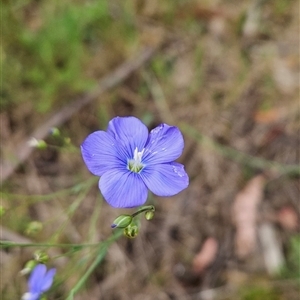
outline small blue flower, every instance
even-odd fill
[[[174,161],[183,153],[184,141],[181,133],[177,127],[162,124],[155,128],[149,133],[147,127],[138,119],[134,117],[116,117],[109,122],[107,131],[97,131],[89,135],[85,140],[81,146],[82,155],[85,163],[90,172],[97,176],[101,177],[99,181],[99,187],[105,199],[111,206],[121,208],[129,208],[142,205],[147,201],[148,189],[158,196],[172,196],[178,193],[187,187],[189,183],[189,179],[183,165]]]
[[[22,298],[22,300],[39,300],[41,295],[45,292],[51,287],[56,271],[56,269],[50,269],[48,272],[46,266],[43,264],[38,264],[33,270],[30,276],[28,283],[29,292],[25,293]]]

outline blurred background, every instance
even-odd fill
[[[120,238],[109,247],[104,258],[73,299],[133,300],[198,299],[291,300],[300,298],[299,173],[300,112],[299,107],[299,2],[292,0],[212,0],[164,0],[67,0],[63,1],[25,0],[5,1],[1,3],[2,43],[1,67],[2,71],[1,94],[1,239],[19,243],[62,243],[67,244],[100,243],[112,235],[111,223],[120,214],[129,210],[112,209],[102,198],[97,186],[97,179],[88,172],[81,158],[79,146],[88,134],[99,129],[105,130],[110,118],[131,115],[139,118],[151,129],[163,122],[178,126],[184,135],[185,149],[179,161],[184,164],[190,178],[190,186],[178,195],[168,198],[150,196],[149,202],[156,206],[155,218],[151,221],[141,220],[140,232],[135,239]],[[8,247],[1,249],[1,295],[3,300],[19,299],[26,290],[26,277],[19,274],[36,249],[46,251],[50,258],[49,265],[57,268],[56,280],[46,299],[66,299],[69,292],[82,277],[97,255],[95,248],[61,247],[42,248],[36,247]],[[40,149],[32,147],[37,141]]]

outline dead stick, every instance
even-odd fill
[[[132,59],[123,64],[113,72],[104,77],[99,83],[96,89],[62,108],[61,110],[56,113],[47,121],[36,129],[36,130],[30,135],[38,140],[43,139],[49,134],[49,130],[53,127],[59,126],[68,120],[83,107],[108,90],[116,86],[127,78],[132,73],[144,64],[153,56],[156,51],[156,48],[147,48]],[[1,183],[10,177],[18,166],[26,160],[32,152],[33,148],[29,146],[28,142],[29,138],[16,146],[16,152],[12,155],[13,159],[1,163],[0,168],[0,183]]]

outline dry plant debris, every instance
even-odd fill
[[[193,259],[192,268],[195,273],[200,274],[204,272],[206,268],[208,268],[215,260],[217,255],[218,247],[218,243],[216,239],[211,237],[205,240],[200,250]]]
[[[235,242],[235,248],[236,254],[240,259],[244,259],[254,251],[256,247],[257,241],[257,224],[259,205],[263,198],[263,192],[265,181],[265,177],[262,175],[258,175],[249,181],[242,191],[237,194],[233,205],[232,212],[233,221],[235,225],[236,229]]]

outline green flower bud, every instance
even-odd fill
[[[51,128],[50,132],[52,136],[56,137],[60,136],[60,130],[58,128],[54,127],[52,128]]]
[[[48,262],[49,258],[48,254],[40,250],[38,250],[34,252],[34,257],[35,261],[39,262],[40,263],[44,263]]]
[[[145,214],[145,216],[146,220],[150,220],[153,219],[154,215],[154,212],[152,211],[147,211]]]
[[[32,147],[39,149],[46,149],[47,147],[47,145],[45,141],[43,140],[37,140],[37,139],[32,137],[28,142],[28,144],[31,148]]]
[[[121,215],[114,220],[112,226],[111,224],[111,228],[125,228],[131,224],[133,217],[131,215],[127,215],[123,214],[125,215]]]
[[[42,223],[37,221],[32,221],[34,222],[30,222],[27,227],[25,231],[26,234],[29,235],[34,235],[41,231],[43,228],[43,227]]]
[[[129,238],[135,238],[138,234],[139,230],[138,226],[134,224],[131,224],[125,228],[124,231],[124,235]]]
[[[67,137],[65,139],[64,137],[64,142],[66,145],[70,145],[71,143],[71,138]]]
[[[34,268],[37,264],[37,261],[33,260],[31,260],[27,262],[24,267],[20,272],[21,275],[25,275],[30,273]]]

